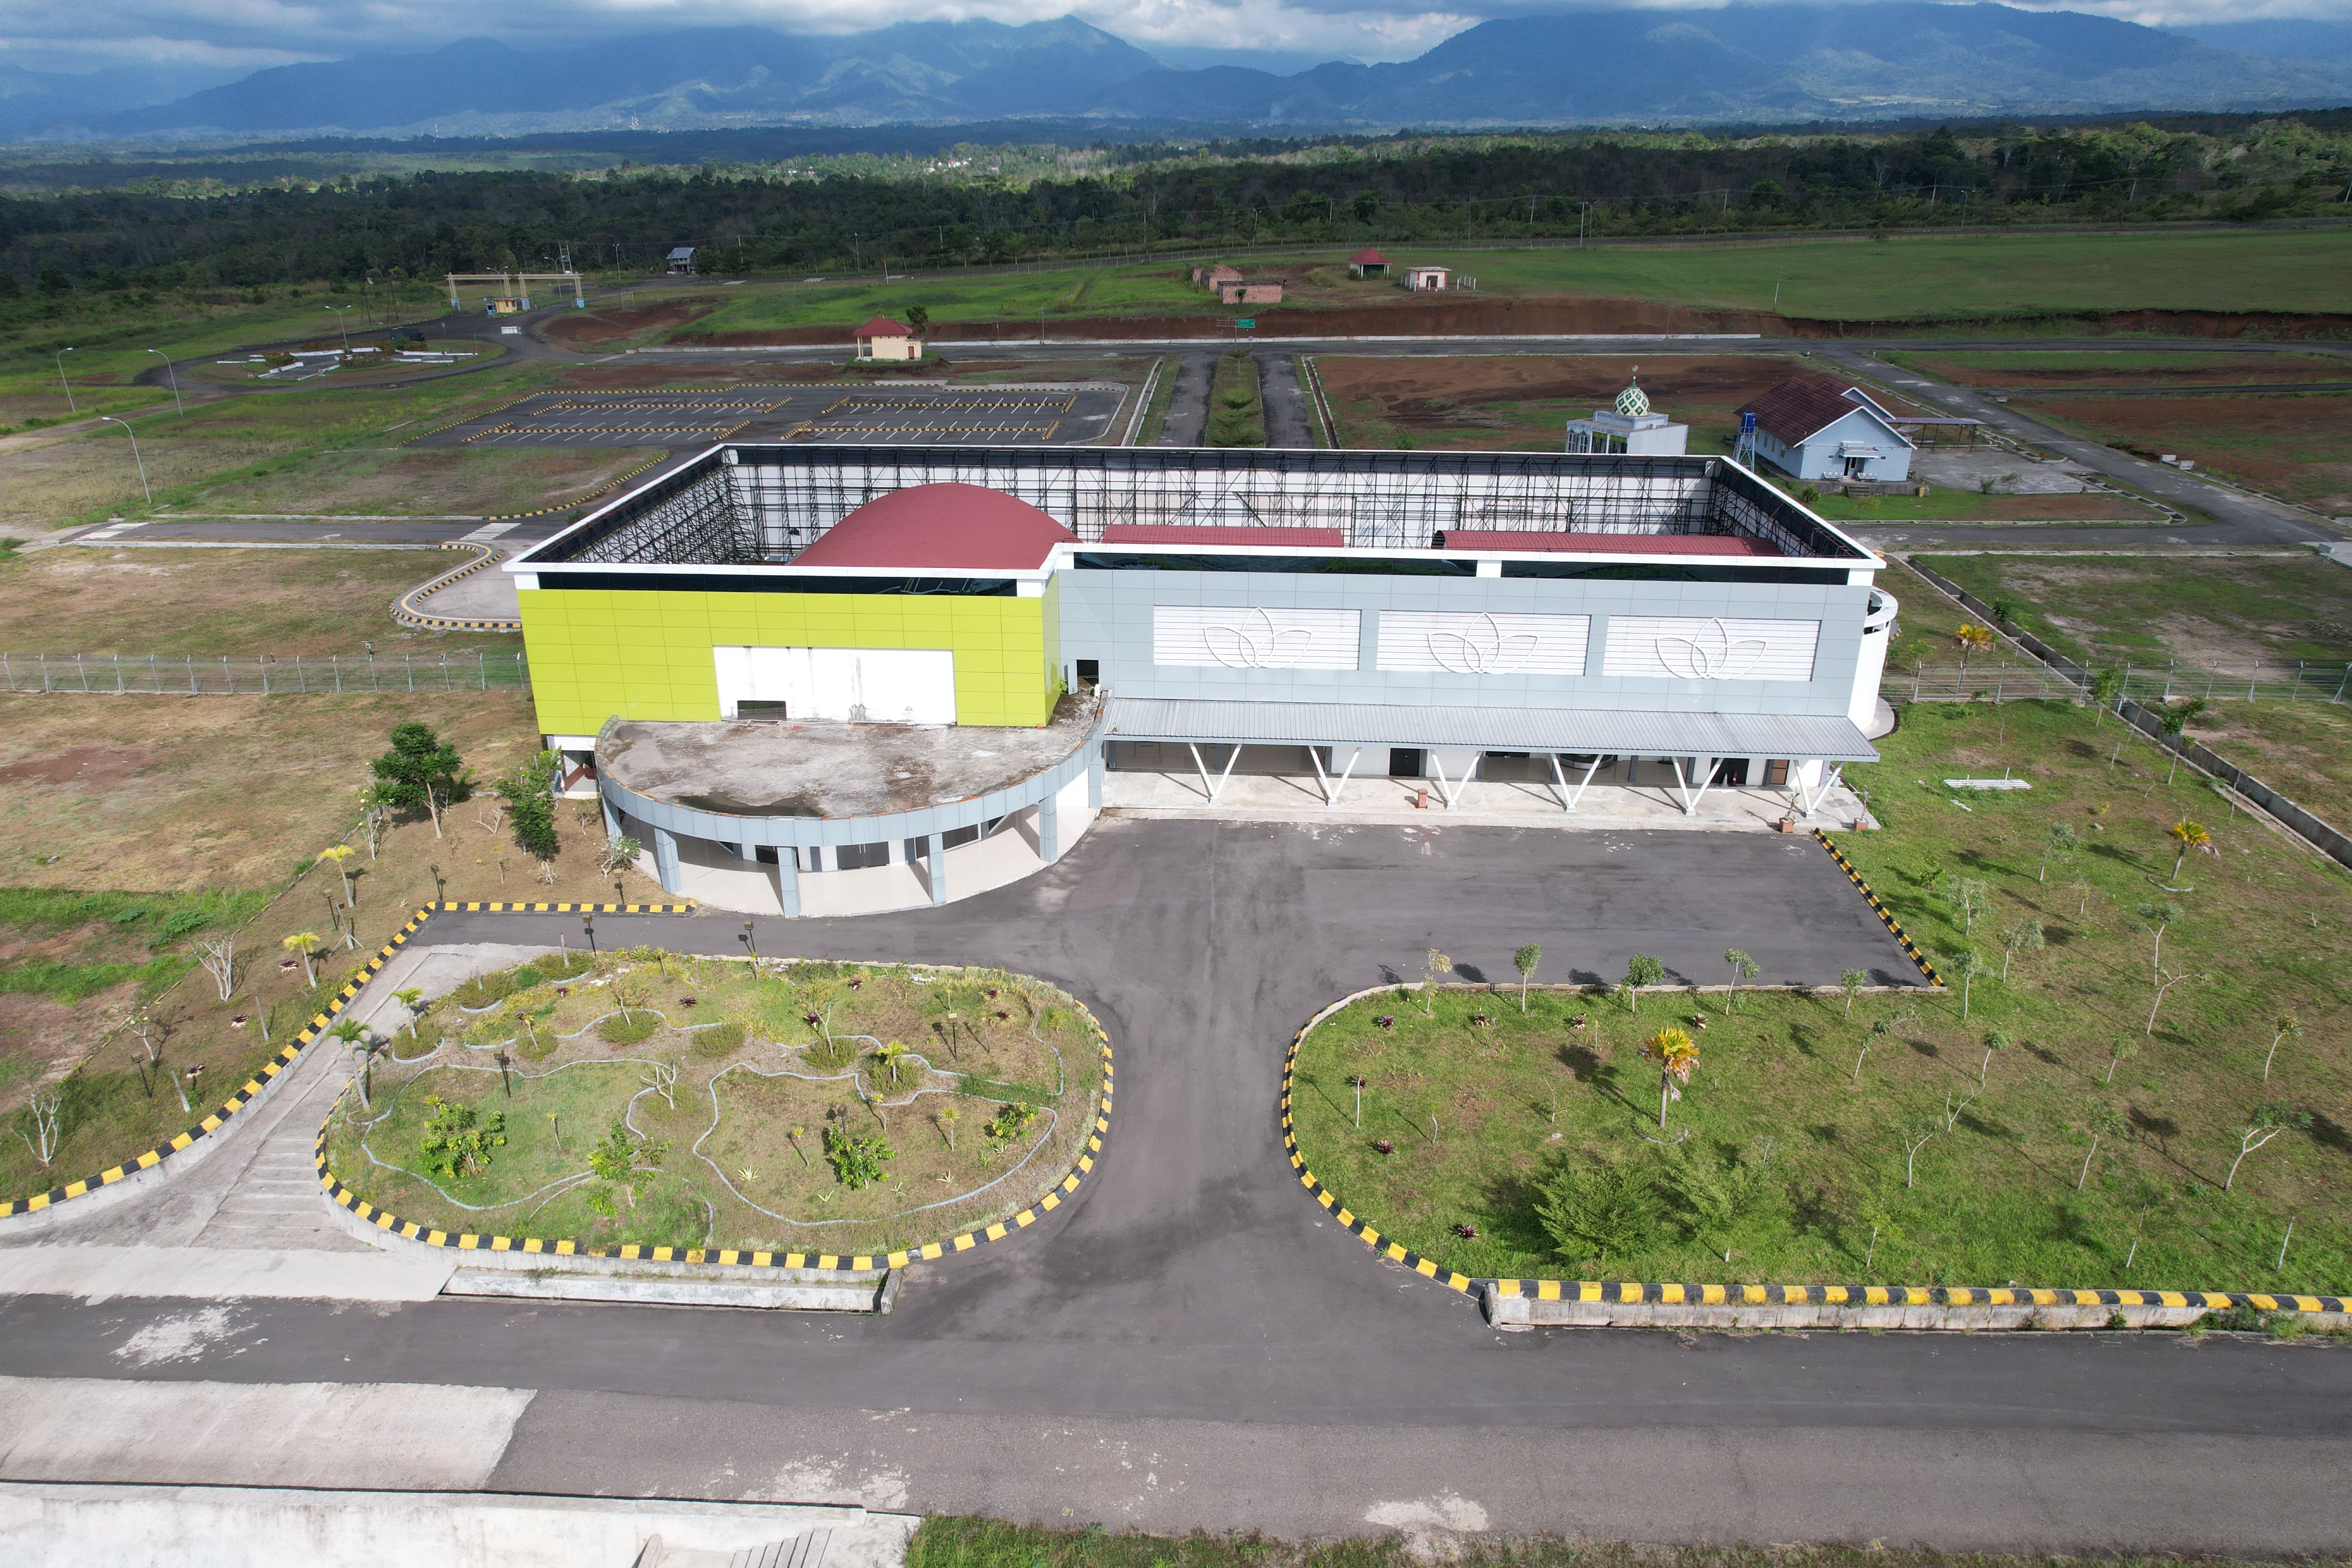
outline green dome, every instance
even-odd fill
[[[1649,413],[1651,405],[1646,395],[1638,385],[1638,369],[1634,378],[1614,401],[1614,407],[1617,413],[1629,418],[1638,418]]]

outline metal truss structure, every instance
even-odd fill
[[[1349,548],[1428,550],[1450,529],[1741,536],[1768,542],[1785,557],[1863,560],[1865,552],[1749,473],[1719,458],[1501,453],[740,445],[723,447],[646,489],[621,499],[534,553],[547,563],[783,564],[851,511],[883,494],[925,483],[966,482],[1013,494],[1045,510],[1091,544],[1113,523],[1340,529]]]

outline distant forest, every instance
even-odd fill
[[[1090,149],[1075,177],[988,178],[970,158],[908,176],[810,173],[777,165],[366,176],[190,195],[154,186],[0,199],[0,310],[19,321],[99,304],[90,295],[178,289],[257,290],[298,282],[426,279],[448,271],[543,265],[566,246],[582,270],[644,271],[673,245],[697,245],[707,273],[824,272],[877,265],[936,268],[1295,242],[1467,241],[2053,223],[2252,220],[2352,212],[2352,135],[2336,114],[2187,128],[2142,124],[2032,132],[1712,139],[1696,135],[1453,137]]]

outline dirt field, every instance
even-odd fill
[[[2142,456],[2176,455],[2246,486],[2336,514],[2352,514],[2352,395],[2277,395],[2020,400],[2017,406]]]
[[[710,313],[719,304],[716,295],[660,300],[636,306],[612,305],[583,312],[575,311],[547,325],[543,334],[551,342],[572,347],[594,348],[615,346],[626,341],[647,338],[686,325]]]
[[[413,718],[436,725],[483,780],[509,770],[537,747],[536,727],[525,694],[493,692],[484,696],[101,698],[0,695],[0,785],[14,808],[0,827],[0,903],[16,889],[131,889],[134,894],[186,896],[212,889],[231,900],[272,902],[241,935],[235,1001],[223,1004],[207,975],[192,972],[155,1000],[170,1063],[204,1067],[205,1095],[226,1095],[276,1048],[261,1038],[264,1015],[278,1043],[437,889],[453,900],[588,900],[615,896],[593,862],[602,822],[570,802],[559,809],[556,881],[541,884],[509,834],[487,827],[494,805],[485,796],[446,812],[440,837],[425,817],[397,822],[371,859],[352,798],[394,724]],[[0,993],[0,1116],[38,1083],[81,1061],[93,1087],[56,1179],[78,1179],[189,1123],[172,1092],[140,1079],[136,1040],[110,1031],[109,1019],[156,978],[150,973],[127,973],[89,988],[15,975]],[[110,904],[86,920],[9,921],[0,907],[0,969],[45,956],[81,967],[145,964],[159,953],[187,961],[186,941],[150,949],[145,927],[116,928]],[[306,868],[322,847],[349,839],[358,892],[355,949],[331,941],[341,879],[330,867]],[[14,1140],[0,1149],[0,1196],[47,1184]],[[312,984],[279,946],[280,938],[304,931],[326,937]],[[658,892],[634,872],[624,879],[628,899],[648,900]]]
[[[463,561],[455,554],[432,550],[143,548],[118,549],[68,545],[12,556],[0,565],[0,651],[12,655],[120,653],[161,655],[359,654],[363,640],[374,641],[378,654],[514,648],[520,640],[512,635],[421,631],[393,622],[388,606],[400,593]]]
[[[2134,351],[2117,351],[1898,355],[1889,357],[1938,377],[1966,385],[2032,388],[2191,386],[2352,381],[2352,359],[2326,354],[2252,353]]]
[[[1727,451],[1738,406],[1807,367],[1797,357],[1660,355],[1398,357],[1323,355],[1314,361],[1341,427],[1341,445],[1366,448],[1409,445],[1491,450],[1559,449],[1563,422],[1609,404],[1635,373],[1655,408],[1692,426],[1689,447],[1694,454]]]
[[[375,516],[492,515],[566,504],[595,491],[616,476],[659,454],[646,450],[401,450],[379,448],[323,453],[301,464],[257,475],[248,470],[199,491],[182,510],[185,513],[345,513]]]
[[[1989,603],[2006,598],[2012,604],[2015,623],[2037,634],[2067,656],[2090,663],[2132,662],[2143,668],[2215,661],[2236,666],[2257,660],[2326,663],[2352,660],[2352,572],[2306,554],[2158,559],[2133,555],[2053,556],[2014,555],[1921,556],[1922,562]]]

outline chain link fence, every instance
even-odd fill
[[[0,654],[0,690],[106,694],[290,694],[359,691],[474,691],[530,689],[527,661],[520,650],[478,650],[471,653],[330,656],[175,656],[109,654]]]
[[[2117,670],[2123,683],[2117,698],[2158,707],[2183,700],[2345,702],[2352,698],[2352,665],[2258,663],[2235,665],[2121,666]],[[1888,669],[1882,677],[1881,694],[1889,700],[1916,701],[2078,700],[2089,695],[2085,685],[2046,665],[1990,661],[1939,667],[1921,666],[1909,670]]]

